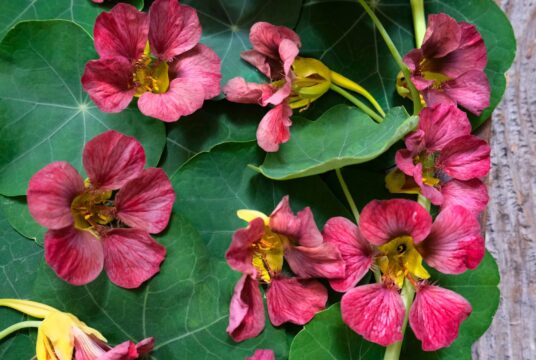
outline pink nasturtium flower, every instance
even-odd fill
[[[244,360],[275,360],[275,356],[273,350],[265,349],[260,349],[255,351],[254,355],[250,357],[248,357]]]
[[[323,234],[326,242],[337,246],[346,264],[345,278],[329,280],[333,289],[344,293],[341,303],[342,319],[348,326],[367,340],[386,346],[402,339],[402,327],[405,311],[399,292],[405,281],[415,288],[416,296],[409,315],[409,322],[417,338],[422,341],[422,348],[426,351],[435,350],[449,345],[456,339],[460,323],[471,314],[471,306],[461,295],[428,283],[429,274],[422,264],[423,259],[430,266],[443,273],[458,274],[478,266],[485,254],[484,240],[480,234],[480,226],[476,219],[463,207],[453,206],[441,211],[434,222],[428,212],[416,202],[401,199],[372,201],[363,208],[358,226],[343,217],[332,218],[326,223]],[[382,283],[354,287],[373,265],[377,265],[382,274]]]
[[[159,271],[161,262],[165,259],[166,249],[154,240],[150,235],[164,230],[168,223],[175,198],[175,193],[165,172],[158,168],[145,168],[145,154],[142,145],[133,138],[114,131],[108,131],[90,140],[85,146],[83,153],[83,164],[88,177],[85,181],[72,165],[66,162],[54,162],[44,167],[31,178],[27,194],[29,211],[37,222],[48,229],[44,241],[46,261],[63,280],[75,285],[85,284],[95,279],[104,268],[113,284],[126,288],[136,288]]]
[[[267,285],[266,296],[270,321],[276,326],[289,322],[300,325],[309,322],[316,313],[324,308],[327,300],[327,291],[321,283],[311,278],[320,277],[330,279],[344,277],[344,263],[336,247],[331,244],[325,243],[316,225],[310,208],[305,208],[295,216],[289,206],[288,196],[285,196],[269,217],[259,211],[245,210],[238,211],[238,216],[249,223],[247,227],[236,231],[226,255],[229,266],[243,274],[235,287],[230,306],[229,324],[227,331],[236,342],[257,336],[263,330],[265,323],[263,300],[260,285]],[[297,277],[288,277],[282,273],[284,259]]]
[[[479,115],[489,106],[491,89],[486,75],[484,71],[487,61],[487,51],[482,38],[475,26],[464,22],[459,22],[445,14],[433,14],[428,17],[428,26],[421,48],[412,50],[403,58],[411,73],[411,80],[424,97],[425,102],[429,106],[439,103],[459,104],[472,113]]]
[[[268,152],[278,151],[280,144],[288,141],[290,137],[290,132],[292,109],[305,108],[329,90],[331,82],[331,71],[322,63],[316,59],[299,57],[300,38],[295,32],[285,26],[277,26],[264,22],[258,22],[253,25],[250,32],[250,41],[253,46],[253,50],[246,51],[241,54],[242,59],[253,65],[272,82],[265,84],[247,83],[244,78],[239,77],[231,79],[224,87],[224,92],[228,100],[233,102],[257,104],[263,106],[274,105],[262,119],[257,130],[257,142],[262,149]]]
[[[395,171],[387,176],[387,187],[393,192],[404,192],[403,188],[406,183],[411,182],[404,175],[411,177],[422,193],[426,197],[435,205],[440,205],[444,208],[451,205],[460,205],[466,208],[476,215],[484,209],[488,200],[488,196],[486,187],[479,178],[488,174],[490,167],[490,148],[487,142],[471,134],[471,126],[466,114],[453,105],[439,104],[431,107],[424,108],[419,115],[420,119],[417,130],[405,138],[406,149],[398,150],[395,157],[397,166],[403,174]]]
[[[88,326],[70,313],[65,313],[47,305],[27,300],[11,299],[0,299],[0,306],[9,307],[32,317],[42,319],[38,327],[36,347],[36,360],[133,360],[152,351],[154,344],[154,338],[147,338],[136,344],[131,341],[126,341],[114,347],[109,346],[106,340],[100,332]]]
[[[119,112],[125,109],[134,97],[138,97],[138,107],[143,114],[168,122],[176,121],[182,116],[191,114],[202,107],[204,100],[217,96],[220,92],[221,71],[219,58],[213,50],[199,43],[201,36],[201,28],[196,10],[188,6],[179,4],[178,0],[156,0],[151,6],[148,14],[139,11],[131,5],[119,3],[108,13],[103,11],[96,20],[94,31],[95,47],[100,58],[87,62],[82,79],[82,85],[92,99],[103,112]]]

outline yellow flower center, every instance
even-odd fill
[[[422,266],[422,257],[415,247],[411,236],[400,236],[379,247],[381,255],[377,260],[380,270],[384,275],[390,278],[401,288],[405,278],[409,275],[422,279],[428,279],[430,276],[426,269]]]
[[[71,204],[71,210],[74,220],[74,226],[78,229],[92,232],[98,238],[98,233],[94,230],[100,225],[105,225],[114,220],[113,208],[110,203],[110,199],[112,195],[112,191],[99,191],[92,189],[88,180],[86,180],[86,190],[75,198],[74,199]]]
[[[438,90],[442,88],[444,82],[452,79],[441,73],[435,71],[434,67],[432,62],[424,58],[423,58],[419,64],[419,69],[421,74],[424,79],[433,81],[432,88]]]
[[[135,66],[135,70],[133,74],[133,82],[136,87],[135,96],[140,97],[144,92],[160,93],[164,93],[168,90],[169,86],[168,64],[166,62],[156,59],[151,56],[149,42],[147,42],[144,52],[141,58],[136,61]]]
[[[260,277],[264,282],[269,283],[274,274],[281,272],[283,265],[284,246],[288,239],[287,237],[274,232],[267,226],[265,226],[265,232],[262,238],[251,246],[253,253],[252,263],[260,275]]]
[[[422,182],[427,185],[434,187],[440,184],[440,179],[436,177],[435,168],[435,154],[421,154],[414,157],[414,164],[421,163],[422,165]]]
[[[306,109],[312,102],[316,100],[329,90],[331,83],[331,71],[320,61],[316,59],[297,57],[292,66],[292,70],[295,77],[292,82],[292,90],[291,95],[289,98],[289,106],[294,109],[302,108]]]

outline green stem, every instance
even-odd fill
[[[415,290],[412,284],[406,279],[403,287],[401,293],[405,309],[405,315],[403,323],[401,330],[402,334],[404,336],[408,321],[410,308],[414,298]],[[403,340],[402,340],[387,346],[384,356],[384,360],[398,360],[400,356]]]
[[[428,212],[430,212],[431,204],[429,199],[420,194],[418,196],[418,203],[422,205]]]
[[[336,71],[331,71],[331,79],[334,84],[345,89],[356,92],[361,95],[365,97],[374,107],[379,114],[383,117],[385,117],[385,113],[379,104],[376,100],[368,91],[358,84],[342,75],[335,72]]]
[[[379,32],[383,38],[393,58],[403,73],[406,79],[408,87],[410,91],[414,106],[414,114],[418,114],[422,108],[422,105],[420,101],[420,96],[417,90],[414,85],[411,81],[411,74],[409,70],[403,61],[401,56],[387,32],[378,18],[372,10],[368,5],[365,0],[358,0],[358,1],[367,13],[375,25]]]
[[[352,197],[345,181],[342,175],[340,168],[336,168],[335,171],[337,175],[340,184],[348,203],[354,216],[357,225],[359,222],[360,214]]]
[[[413,19],[415,38],[416,47],[419,48],[423,45],[422,44],[426,30],[426,24],[424,8],[423,0],[410,0],[412,9]]]
[[[40,326],[42,322],[43,321],[24,321],[12,325],[5,329],[1,331],[0,332],[0,340],[19,330],[26,328],[36,328]]]
[[[383,118],[380,116],[365,104],[359,100],[342,88],[332,83],[329,88],[331,89],[344,97],[368,115],[375,121],[379,123],[383,122]]]

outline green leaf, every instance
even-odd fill
[[[450,359],[454,360],[471,359],[471,346],[485,331],[489,327],[499,303],[499,274],[496,262],[490,254],[486,253],[483,261],[477,269],[468,271],[461,275],[443,275],[434,270],[430,270],[432,280],[440,286],[450,289],[464,296],[472,305],[473,311],[469,318],[461,325],[458,339],[450,347],[434,352],[422,352],[420,342],[415,339],[408,327],[400,359]],[[335,360],[360,359],[374,360],[382,358],[384,351],[382,347],[366,341],[360,336],[354,333],[342,322],[338,303],[317,316],[299,332],[292,342],[290,352],[290,360],[309,359],[308,355],[315,354],[315,360],[331,359]]]
[[[12,197],[12,198],[0,196],[0,208],[3,208],[4,215],[11,226],[20,234],[29,239],[36,241],[38,245],[43,245],[44,239],[44,235],[47,229],[39,225],[33,218],[29,212],[26,200],[26,197]]]
[[[27,20],[38,20],[61,19],[73,21],[83,27],[89,34],[93,34],[93,28],[96,17],[104,10],[110,9],[115,3],[115,1],[99,5],[94,3],[90,0],[75,0],[71,1],[63,0],[19,0],[15,1],[3,1],[0,6],[0,39],[4,37],[6,33],[20,21]],[[121,2],[129,3],[135,6],[139,9],[143,8],[143,0],[125,0]]]
[[[371,21],[356,1],[320,0],[305,0],[302,13],[296,29],[302,40],[301,54],[318,58],[324,62],[327,66],[364,86],[379,102],[385,109],[404,103],[396,92],[395,87],[396,76],[400,70],[392,58],[380,35],[375,31]],[[510,22],[494,0],[439,0],[425,2],[425,10],[427,14],[443,12],[459,20],[475,24],[482,35],[488,50],[488,64],[486,70],[492,88],[491,105],[480,117],[470,117],[475,128],[487,119],[502,97],[505,87],[505,73],[511,65],[515,54],[516,42]],[[369,2],[387,30],[400,53],[404,55],[415,46],[410,1],[384,0]],[[327,94],[310,109],[313,114],[308,117],[315,117],[334,104],[341,103],[341,98],[335,94]]]
[[[301,8],[302,0],[227,0],[223,1],[205,0],[188,0],[182,2],[196,8],[203,28],[203,35],[201,42],[207,45],[217,52],[222,61],[222,85],[233,77],[242,76],[251,81],[266,81],[262,75],[251,66],[240,59],[240,52],[252,49],[249,40],[249,29],[255,22],[264,21],[293,28],[297,23]]]
[[[275,153],[268,153],[262,165],[253,169],[272,179],[282,180],[303,177],[318,174],[346,166],[370,161],[383,153],[392,145],[415,128],[418,121],[416,116],[409,116],[402,106],[389,110],[382,124],[378,124],[357,108],[344,105],[338,105],[329,110],[315,121],[310,121],[304,118],[293,117],[292,139],[287,143],[282,145],[279,151]]]
[[[110,128],[135,137],[141,142],[145,149],[149,166],[157,164],[165,143],[165,127],[160,121],[143,116],[133,106],[118,114],[106,114],[99,111],[82,89],[80,81],[85,63],[96,56],[91,39],[83,29],[73,23],[61,20],[47,21],[32,21],[19,23],[0,43],[0,139],[0,194],[13,196],[25,194],[29,179],[37,171],[52,161],[64,160],[81,170],[82,150],[85,142]]]
[[[270,214],[284,195],[289,195],[291,204],[295,211],[307,206],[311,207],[319,227],[330,217],[348,213],[319,177],[311,177],[293,181],[281,182],[271,181],[247,168],[248,163],[260,161],[264,153],[258,149],[255,143],[230,143],[217,146],[209,152],[200,154],[189,161],[172,176],[171,180],[177,195],[174,209],[187,216],[200,231],[211,253],[222,259],[235,230],[246,224],[235,216],[238,209],[253,209]]]

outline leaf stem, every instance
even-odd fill
[[[42,322],[43,321],[24,321],[12,325],[5,329],[1,331],[0,332],[0,340],[19,330],[26,328],[36,328],[40,326]]]
[[[382,117],[385,117],[385,112],[381,107],[376,100],[368,91],[358,84],[342,75],[337,73],[338,72],[331,71],[331,78],[332,82],[336,85],[357,93],[365,97],[374,107]]]
[[[344,97],[368,115],[375,121],[379,123],[383,122],[383,118],[380,116],[365,104],[359,100],[342,88],[332,83],[329,88],[331,89]]]
[[[375,25],[379,32],[383,38],[393,58],[403,73],[410,91],[414,106],[414,114],[418,114],[422,108],[422,105],[420,101],[420,96],[417,90],[414,85],[411,81],[411,74],[408,68],[403,61],[401,56],[390,37],[386,30],[378,18],[372,10],[368,5],[365,0],[358,0],[358,1],[367,13]]]
[[[410,0],[412,10],[415,38],[416,47],[419,48],[423,45],[422,44],[426,30],[426,24],[424,8],[423,0]]]
[[[337,175],[340,184],[348,203],[350,207],[356,222],[357,225],[359,222],[360,215],[355,203],[352,197],[345,181],[342,175],[341,170],[340,168],[336,168],[335,171]]]
[[[403,337],[407,327],[409,316],[409,311],[415,295],[415,290],[412,284],[406,279],[402,289],[401,294],[405,309],[405,315],[401,331]],[[387,346],[384,356],[384,360],[398,360],[400,356],[403,340],[402,340]]]

